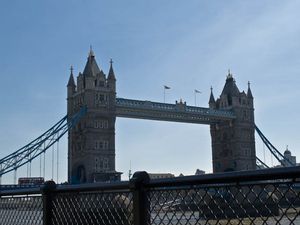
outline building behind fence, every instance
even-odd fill
[[[151,180],[146,172],[137,172],[129,182],[119,182],[107,184],[96,183],[90,184],[60,186],[51,181],[45,183],[44,187],[8,190],[0,190],[0,224],[11,225],[38,224],[49,225],[93,224],[102,225],[128,225],[197,224],[300,224],[299,214],[300,210],[300,167],[291,167],[254,171],[247,171],[172,178]]]

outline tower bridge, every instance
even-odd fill
[[[72,69],[67,86],[67,105],[68,117],[70,118],[83,106],[87,107],[86,116],[79,121],[76,127],[68,131],[68,176],[69,182],[74,183],[119,180],[121,173],[115,170],[115,127],[116,117],[120,117],[166,121],[203,124],[210,125],[212,144],[213,171],[218,172],[256,169],[256,159],[254,134],[255,130],[254,117],[253,98],[249,83],[247,92],[240,92],[230,71],[219,99],[215,99],[211,88],[209,108],[189,106],[184,102],[180,101],[172,104],[121,98],[116,98],[116,78],[111,60],[108,76],[99,68],[93,51],[91,49],[83,72],[78,74],[76,83]]]
[[[295,166],[295,161],[288,150],[283,154],[277,150],[255,124],[254,119],[254,110],[253,97],[249,82],[247,92],[239,90],[231,73],[228,73],[224,87],[219,98],[215,99],[211,88],[210,97],[208,103],[209,107],[200,107],[190,106],[181,100],[173,104],[122,98],[116,98],[116,78],[111,60],[109,71],[107,76],[99,67],[91,49],[83,72],[78,74],[75,81],[72,67],[67,87],[67,115],[48,130],[30,143],[0,160],[0,184],[2,175],[13,171],[16,184],[17,169],[27,164],[27,176],[31,177],[31,162],[39,156],[40,162],[40,176],[45,176],[45,152],[52,148],[52,179],[54,173],[53,164],[54,144],[57,144],[57,156],[58,154],[58,143],[63,134],[68,133],[68,183],[101,182],[120,180],[121,172],[115,171],[115,125],[117,117],[189,123],[201,124],[210,126],[213,172],[219,172],[249,170],[254,170],[260,166],[257,162],[267,167],[263,162],[256,157],[255,142],[255,130],[271,153],[279,162],[283,166]],[[57,180],[59,170],[57,162]]]

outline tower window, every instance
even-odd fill
[[[101,104],[105,104],[108,100],[108,96],[106,94],[100,93],[96,93],[95,96],[95,105]]]
[[[106,120],[95,120],[94,123],[94,128],[107,129],[108,127],[108,121]]]
[[[108,165],[108,158],[104,158],[103,161],[103,169],[106,170],[109,168]]]
[[[103,102],[105,98],[104,95],[105,94],[97,93],[95,97],[95,100],[98,102]]]
[[[95,172],[99,172],[100,170],[99,163],[99,159],[97,156],[95,159],[95,169],[94,167]]]
[[[103,169],[103,158],[100,158],[100,162],[99,165],[100,169]]]
[[[104,149],[108,149],[108,141],[103,141],[103,147]]]
[[[243,119],[246,120],[247,120],[247,114],[246,110],[243,110]]]
[[[108,158],[104,157],[96,157],[95,160],[95,164],[94,168],[95,172],[100,172],[104,170],[108,170],[109,168],[109,162]]]
[[[232,99],[231,95],[227,95],[228,105],[231,106],[232,104]]]
[[[104,171],[109,169],[109,161],[107,157],[100,157],[100,158],[96,158],[95,160],[95,168],[96,172],[99,172]],[[97,162],[96,160],[97,159]]]
[[[95,141],[95,149],[101,149],[99,150],[104,149],[108,149],[108,145],[109,145],[107,140],[99,140]]]

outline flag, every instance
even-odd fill
[[[196,89],[195,90],[194,89],[195,93],[200,93],[202,92]]]
[[[171,89],[171,88],[165,85],[164,84],[164,89]]]

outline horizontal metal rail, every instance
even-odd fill
[[[159,179],[152,179],[144,185],[148,188],[159,187],[166,187],[177,186],[175,187],[190,185],[212,184],[237,183],[255,181],[265,181],[272,180],[289,179],[293,179],[300,178],[300,166],[293,167],[279,168],[274,168],[261,170],[243,171],[209,174],[188,176],[171,178]],[[71,192],[94,191],[119,190],[130,189],[131,182],[127,181],[121,181],[123,182],[105,183],[92,183],[88,184],[66,185],[56,185],[55,192]],[[11,190],[6,190],[0,191],[0,196],[6,195],[19,194],[24,194],[28,192],[33,193],[37,193],[44,188],[44,184],[40,187],[34,187],[25,189]]]
[[[57,185],[52,181],[48,181],[41,187],[18,190],[8,190],[0,191],[0,212],[1,222],[8,224],[16,220],[21,221],[29,221],[35,224],[89,224],[112,225],[118,224],[131,225],[146,225],[153,224],[157,225],[168,224],[207,224],[211,222],[218,225],[221,220],[229,224],[239,222],[239,224],[256,224],[262,221],[280,224],[285,221],[290,222],[285,224],[298,224],[299,220],[297,217],[299,213],[296,208],[300,206],[299,187],[300,167],[288,167],[271,169],[210,174],[203,175],[151,180],[146,172],[136,172],[130,181],[111,183],[98,183],[75,185]]]
[[[189,176],[170,178],[162,179],[150,180],[149,184],[145,185],[148,187],[156,187],[179,186],[191,185],[208,184],[231,183],[236,183],[254,181],[274,180],[281,179],[293,179],[300,178],[300,166],[295,166],[297,167],[277,168],[258,170],[247,171],[229,172],[223,173],[207,174],[196,176]]]
[[[104,191],[123,190],[129,190],[129,181],[122,181],[124,182],[105,183],[90,183],[86,184],[66,185],[58,185],[54,191],[58,193],[71,192],[90,191]]]
[[[30,195],[41,194],[41,189],[42,191],[41,187],[32,187],[28,188],[17,189],[1,190],[0,188],[0,197],[6,196],[19,195]]]
[[[224,110],[217,110],[208,108],[200,107],[189,106],[184,103],[169,104],[156,102],[135,100],[131,99],[117,98],[116,101],[116,116],[121,117],[143,119],[158,120],[178,122],[194,123],[203,124],[211,124],[216,123],[222,121],[230,121],[236,118],[232,111]]]

